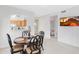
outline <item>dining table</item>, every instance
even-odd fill
[[[27,44],[28,46],[31,39],[28,39],[28,37],[17,37],[16,39],[15,37],[14,43],[17,44],[23,45],[23,54],[27,53],[26,52],[25,49],[27,48]]]
[[[24,45],[29,43],[30,39],[27,38],[29,37],[17,37],[16,39],[15,37],[14,43],[17,44],[24,44]]]

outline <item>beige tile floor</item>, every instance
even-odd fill
[[[42,52],[45,54],[78,54],[79,52],[79,48],[77,47],[71,46],[57,41],[56,38],[51,38],[53,39],[48,39],[44,40],[44,49],[46,49]]]
[[[77,47],[71,46],[57,41],[56,38],[53,38],[49,39],[44,39],[44,51],[42,51],[42,54],[78,54],[79,52],[79,48]],[[7,47],[8,48],[0,49],[0,54],[10,54],[9,48]]]

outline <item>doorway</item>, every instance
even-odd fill
[[[50,37],[53,38],[51,37],[57,38],[57,28],[58,30],[57,21],[57,17],[58,19],[57,15],[55,16],[51,16],[50,19]]]

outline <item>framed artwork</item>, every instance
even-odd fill
[[[73,16],[69,17],[61,17],[60,20],[60,26],[79,26],[79,16]]]

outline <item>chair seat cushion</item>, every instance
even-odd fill
[[[13,47],[14,52],[15,51],[19,51],[23,50],[23,45],[16,45],[14,46]]]
[[[23,47],[25,46],[21,44],[20,44],[16,44],[12,46],[16,48]]]
[[[36,50],[31,53],[35,54],[39,53],[39,50]]]
[[[34,50],[33,47],[31,50],[28,46],[28,48],[26,48],[27,53],[30,54],[32,50],[32,54],[35,54],[39,52],[39,50],[38,49]]]

